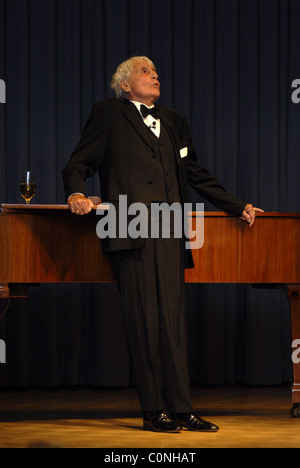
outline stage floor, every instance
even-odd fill
[[[254,387],[226,386],[209,388],[197,387],[190,388],[195,409],[202,417],[218,425],[221,430],[217,433],[196,433],[185,431],[178,434],[166,434],[143,431],[141,415],[137,395],[135,388],[123,389],[66,388],[52,389],[0,390],[0,448],[48,447],[59,448],[102,448],[106,449],[123,448],[191,449],[210,448],[300,448],[300,419],[292,418],[289,413],[291,406],[290,385],[275,387]],[[104,456],[106,452],[110,455],[113,450],[105,450]]]

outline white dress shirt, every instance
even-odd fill
[[[145,124],[152,130],[155,135],[159,138],[160,132],[160,119],[155,119],[152,115],[148,115],[145,119],[143,116],[141,112],[140,107],[142,103],[135,101],[131,101],[137,108],[141,115],[143,119]],[[151,107],[147,106],[145,107],[151,108],[155,106],[153,105]]]

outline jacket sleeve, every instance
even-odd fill
[[[63,180],[66,200],[72,193],[81,193],[85,194],[85,179],[95,174],[99,169],[106,153],[107,139],[107,123],[104,110],[100,103],[96,103],[93,107],[84,128],[81,138],[76,146],[63,170]]]
[[[234,215],[240,216],[244,210],[247,203],[240,200],[232,194],[226,191],[226,189],[220,184],[218,180],[214,177],[205,169],[192,159],[189,160],[188,177],[189,185],[193,188],[210,203],[222,210]]]
[[[231,214],[239,216],[241,215],[247,203],[240,200],[232,194],[228,192],[210,172],[198,164],[194,145],[188,129],[188,124],[184,118],[185,122],[183,127],[184,129],[182,135],[182,140],[188,148],[187,165],[187,183],[201,195],[206,200],[218,208]]]

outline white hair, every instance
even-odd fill
[[[152,61],[148,57],[144,56],[133,56],[128,59],[122,63],[117,67],[116,71],[112,77],[111,83],[111,87],[115,92],[118,99],[126,94],[121,87],[120,82],[124,80],[130,80],[131,74],[136,62],[143,60],[147,62],[149,66],[153,67],[156,71],[156,69]]]

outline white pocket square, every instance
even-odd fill
[[[188,149],[189,148],[185,147],[181,149],[180,150],[180,154],[181,158],[183,158],[187,156],[188,154]]]

